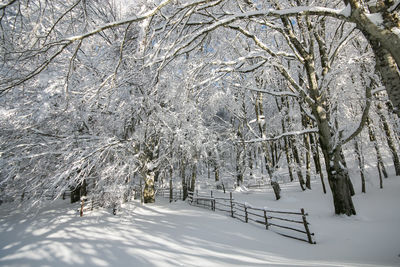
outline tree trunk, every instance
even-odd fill
[[[362,148],[359,143],[357,139],[355,139],[354,142],[354,147],[358,162],[360,172],[362,189],[361,188],[362,193],[366,193],[365,178],[365,177],[364,158],[362,150],[361,151]]]
[[[388,96],[394,107],[394,111],[400,116],[400,74],[396,63],[393,58],[388,51],[383,48],[379,42],[375,41],[371,41],[370,43],[373,49],[375,56],[376,66],[375,64],[376,71],[380,73],[382,81],[385,86]]]
[[[190,187],[190,191],[194,192],[195,188],[195,184],[197,175],[197,165],[195,162],[192,167],[192,174]]]
[[[274,193],[277,201],[278,200],[280,199],[280,192],[281,190],[278,182],[276,181],[272,181],[271,179],[271,185],[274,191]]]
[[[294,137],[292,137],[291,140],[291,144],[292,150],[296,164],[296,171],[301,189],[304,191],[306,188],[305,189],[305,184],[301,169],[301,163],[298,151],[296,146],[296,142]]]
[[[324,194],[326,194],[326,188],[324,180],[324,178],[321,165],[319,151],[318,144],[313,134],[310,134],[310,140],[312,151],[313,158],[316,170],[316,174],[317,172],[320,176],[322,186]]]
[[[155,193],[154,180],[155,176],[154,172],[150,171],[146,171],[144,178],[144,182],[145,182],[144,186],[143,195],[143,199],[144,203],[154,203],[155,201]]]
[[[236,155],[236,171],[237,185],[240,186],[243,182],[243,177],[245,169],[246,159],[246,148],[243,131],[244,131],[244,125],[243,121],[239,121],[239,123],[237,131],[237,137],[240,139],[241,143],[236,145],[236,150],[237,148]]]
[[[242,170],[243,168],[242,164],[241,155],[242,151],[239,151],[239,147],[237,147],[236,162],[236,180],[237,186],[240,186],[243,182],[243,174]]]
[[[372,122],[370,118],[368,118],[367,123],[368,127],[369,137],[370,141],[373,142],[374,148],[376,152],[377,161],[378,169],[379,173],[381,170],[383,174],[386,179],[388,176],[385,166],[383,162],[382,157],[377,140]]]
[[[290,151],[289,147],[291,146],[290,141],[288,137],[284,137],[284,146],[285,152],[288,168],[290,181],[292,182],[294,181],[293,172],[293,167],[292,165],[293,161],[293,157],[291,152]],[[286,132],[285,121],[285,120],[283,117],[281,121],[282,128],[282,132]]]
[[[253,151],[249,150],[248,155],[248,163],[250,171],[250,175],[249,173],[251,180],[253,177],[253,163],[252,152]]]
[[[353,185],[348,172],[347,169],[347,165],[344,154],[342,148],[340,148],[339,151],[340,151],[339,153],[340,157],[340,161],[342,165],[346,171],[347,181],[349,185],[349,188],[351,196],[354,196],[355,194],[354,186]]]
[[[211,177],[211,168],[210,167],[211,163],[209,161],[207,164],[207,176],[209,180]]]
[[[368,14],[360,0],[344,0],[347,5],[348,2],[351,6],[351,14],[350,18],[352,22],[354,22],[361,31],[373,49],[376,59],[376,69],[380,73],[390,100],[394,106],[394,110],[399,117],[400,113],[400,76],[399,72],[400,64],[400,35],[394,30],[400,28],[400,21],[395,10],[389,11],[389,9],[396,1],[379,1],[379,4],[370,8],[371,12],[382,16],[383,21],[382,25],[377,25]]]
[[[215,182],[218,182],[220,179],[219,173],[219,169],[216,163],[214,166],[214,172]]]
[[[293,182],[294,179],[293,174],[293,169],[292,165],[293,159],[291,152],[290,154],[289,146],[289,142],[288,137],[284,137],[284,145],[286,157],[288,168],[290,181]]]
[[[351,192],[348,180],[348,174],[346,169],[341,162],[341,156],[339,151],[337,150],[333,153],[328,153],[328,150],[326,148],[322,148],[326,164],[326,172],[327,170],[329,184],[332,192],[335,210],[336,214],[357,215],[352,201]]]
[[[268,145],[266,142],[262,142],[261,145],[264,157],[266,169],[270,178],[271,184],[273,188],[275,195],[276,199],[279,200],[280,198],[280,187],[278,181],[276,181],[276,178],[274,174],[274,168],[275,167],[271,166],[272,161],[269,157],[268,149]],[[263,106],[262,102],[263,100],[262,93],[258,92],[257,95],[255,106],[255,110],[257,121],[258,127],[261,135],[264,139],[266,136],[266,129],[265,118],[263,114]]]
[[[382,106],[379,102],[377,105],[377,112],[379,116],[384,129],[388,146],[392,155],[392,159],[394,164],[396,176],[400,176],[400,161],[395,144],[394,139],[393,139],[389,125],[382,111]]]
[[[383,187],[382,174],[381,173],[380,166],[381,165],[377,164],[378,174],[379,174],[380,188],[381,190]]]
[[[303,141],[306,151],[306,188],[311,189],[311,157],[310,138],[310,134],[305,134],[307,135],[303,135]],[[308,125],[307,119],[305,115],[302,115],[302,119],[303,127],[307,129]]]
[[[183,195],[182,198],[184,202],[188,196],[188,188],[187,184],[185,171],[186,169],[186,165],[184,161],[182,159],[180,166],[180,172],[182,184],[182,193]]]

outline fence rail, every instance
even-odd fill
[[[93,211],[93,209],[97,209],[98,208],[103,207],[101,201],[97,199],[88,199],[88,198],[83,196],[82,198],[81,196],[80,207],[78,210],[78,213],[79,211],[81,218],[86,212],[90,211]],[[112,205],[112,209],[113,215],[116,215],[118,207],[117,203],[113,203]]]
[[[314,233],[310,233],[309,224],[306,217],[309,215],[302,208],[299,212],[293,211],[282,211],[263,208],[253,207],[247,203],[235,201],[232,196],[232,192],[230,192],[230,198],[213,197],[212,191],[210,195],[200,195],[196,192],[188,191],[188,200],[189,204],[211,209],[213,211],[218,211],[227,212],[232,217],[246,223],[252,222],[258,224],[264,225],[267,230],[271,230],[283,236],[307,242],[311,244],[317,244],[313,239]]]
[[[173,187],[172,191],[170,188],[160,188],[156,190],[156,195],[160,196],[164,198],[168,198],[170,201],[170,202],[174,201],[175,203],[178,199],[179,200],[183,199],[183,194],[182,189],[174,189]]]

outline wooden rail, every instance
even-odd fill
[[[97,208],[102,207],[102,206],[99,200],[91,199],[89,199],[83,196],[82,198],[81,196],[80,208],[78,209],[78,213],[79,211],[81,217],[87,212]],[[116,215],[117,209],[117,205],[115,202],[112,206],[112,209],[113,215]]]
[[[155,195],[160,196],[164,198],[168,198],[170,201],[171,202],[183,199],[183,194],[182,189],[166,188],[158,188]]]
[[[251,222],[265,226],[266,230],[271,230],[283,236],[307,242],[311,244],[317,244],[313,239],[314,233],[310,233],[309,224],[306,217],[309,215],[302,208],[299,212],[295,211],[283,211],[254,207],[247,203],[238,202],[233,199],[232,192],[230,192],[230,197],[228,198],[213,197],[212,193],[209,195],[200,195],[196,192],[188,191],[188,200],[189,204],[203,207],[211,209],[213,211],[220,211],[228,213],[230,216],[246,223]]]

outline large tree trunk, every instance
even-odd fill
[[[341,157],[340,153],[338,149],[333,153],[329,153],[326,148],[322,148],[326,164],[326,172],[327,170],[329,184],[331,189],[334,203],[335,213],[337,214],[356,215],[355,207],[352,201],[350,185],[348,181],[348,174],[346,169],[341,162]]]
[[[346,171],[347,178],[347,181],[349,185],[349,188],[351,196],[354,196],[355,194],[355,192],[354,187],[352,183],[348,172]],[[346,170],[347,170],[347,165],[344,154],[342,149],[340,147],[340,153],[339,151],[340,157],[340,162],[344,168]]]
[[[356,23],[357,27],[361,31],[372,47],[376,58],[376,70],[380,73],[390,100],[394,107],[394,112],[400,117],[400,75],[399,71],[400,61],[400,35],[396,33],[394,29],[397,27],[397,31],[400,27],[400,22],[394,10],[388,11],[395,1],[379,1],[377,6],[371,7],[370,8],[371,13],[375,13],[381,15],[383,19],[383,25],[377,25],[366,12],[361,1],[359,0],[344,0],[345,4],[349,3],[351,6],[351,14],[350,18],[352,22]]]
[[[315,67],[313,60],[306,60],[305,65],[309,86],[309,91],[314,103],[310,103],[311,108],[316,121],[319,132],[321,149],[324,155],[329,184],[332,192],[333,200],[336,214],[356,215],[356,212],[352,200],[351,187],[352,185],[345,165],[344,158],[341,154],[341,148],[333,139],[334,133],[330,122],[330,118],[329,108],[324,104],[324,100],[321,96],[319,91]]]
[[[155,201],[155,193],[154,180],[155,176],[154,172],[150,171],[146,171],[144,178],[145,185],[144,183],[143,197],[144,203],[154,203]]]
[[[388,96],[394,107],[394,111],[395,111],[397,115],[400,115],[400,74],[399,69],[394,59],[388,51],[383,48],[379,42],[375,41],[371,41],[370,43],[373,49],[375,56],[376,63],[375,68],[381,74],[382,81],[385,86]]]

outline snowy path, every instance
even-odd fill
[[[321,196],[318,188],[310,192],[301,193],[293,190],[288,197],[279,202],[269,200],[269,195],[259,193],[239,196],[251,203],[258,204],[267,201],[270,206],[283,208],[304,207],[309,212],[313,230],[316,234],[318,245],[313,245],[282,237],[261,227],[242,223],[227,216],[178,202],[170,204],[164,202],[152,205],[141,206],[136,202],[124,206],[122,212],[115,216],[106,211],[93,212],[82,219],[72,210],[77,205],[71,205],[66,202],[58,201],[49,208],[43,209],[36,215],[26,215],[16,212],[10,215],[6,214],[3,205],[0,212],[0,266],[189,266],[400,266],[400,232],[398,228],[400,221],[398,198],[400,183],[395,181],[383,191],[370,192],[366,197],[359,195],[354,198],[360,215],[350,218],[333,216],[331,210],[326,210],[330,200],[329,196]],[[387,207],[374,212],[370,211],[385,205]],[[387,197],[380,197],[384,191]],[[382,219],[377,216],[387,216]]]

